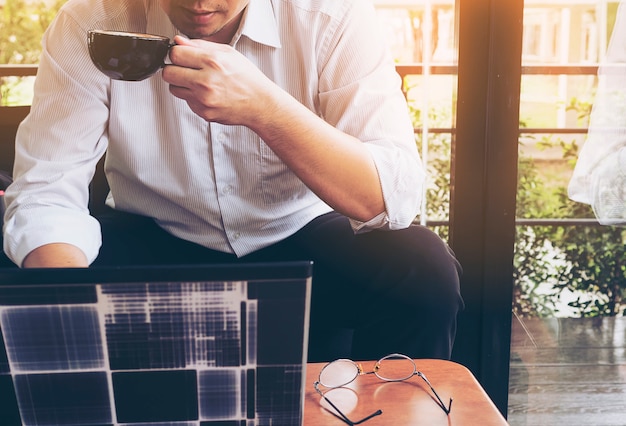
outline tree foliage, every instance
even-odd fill
[[[67,0],[56,0],[51,4],[47,4],[42,1],[34,2],[28,2],[24,0],[5,0],[4,6],[0,6],[0,14],[2,18],[0,22],[0,64],[37,64],[41,53],[41,39],[45,31],[62,5]]]
[[[41,54],[41,40],[44,33],[60,8],[67,0],[55,0],[47,4],[42,1],[35,2],[22,0],[6,0],[0,7],[0,64],[37,64]],[[0,104],[5,105],[20,101],[11,101],[11,97],[22,98],[28,97],[23,92],[22,78],[16,77],[0,78]]]
[[[518,226],[515,255],[515,277],[514,311],[521,316],[549,316],[563,314],[558,308],[566,303],[573,316],[623,316],[626,312],[626,232],[625,228],[592,224],[578,225],[538,226]],[[532,158],[521,158],[519,162],[517,212],[517,218],[595,218],[590,206],[572,201],[568,197],[566,188],[549,186],[541,176]],[[573,166],[578,155],[578,145],[574,142],[568,143],[557,137],[551,136],[540,141],[546,147],[561,147],[563,162]],[[576,109],[581,119],[587,118],[591,110],[590,104],[573,99],[569,109]]]

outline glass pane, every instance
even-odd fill
[[[604,64],[618,13],[619,2],[603,0],[574,1],[558,0],[525,0],[522,68],[523,70],[520,107],[520,126],[514,291],[508,418],[510,425],[623,424],[626,412],[623,400],[626,389],[626,325],[625,318],[626,272],[624,268],[626,228],[599,224],[590,205],[569,199],[568,189],[575,165],[579,160],[582,148],[588,141],[588,130],[599,88],[598,67]],[[605,117],[615,127],[619,126],[619,109]]]
[[[449,217],[451,136],[455,124],[454,107],[456,101],[458,49],[456,43],[455,5],[454,0],[374,0],[375,4],[395,60],[398,72],[403,77],[403,87],[413,119],[416,135],[416,142],[428,171],[428,182],[425,189],[422,213],[415,221],[432,226],[442,237],[447,238]]]

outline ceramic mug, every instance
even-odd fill
[[[88,47],[91,59],[98,69],[111,78],[116,80],[137,81],[144,80],[159,70],[164,64],[165,59],[172,44],[169,38],[164,36],[140,33],[103,30],[89,30],[88,35]]]

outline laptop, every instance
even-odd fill
[[[304,397],[312,269],[310,261],[259,264],[20,270],[0,268],[0,422],[3,426],[24,425],[84,426],[131,425],[206,426],[301,425],[303,421]]]

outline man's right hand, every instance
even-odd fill
[[[89,266],[87,258],[80,249],[73,245],[65,243],[52,243],[37,248],[29,253],[24,260],[22,266],[24,268],[80,268]]]

